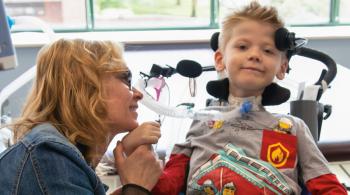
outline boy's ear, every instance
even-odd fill
[[[217,72],[220,72],[224,70],[225,68],[225,66],[223,62],[223,56],[221,52],[220,53],[219,49],[215,52],[214,56],[215,60],[215,68]]]
[[[276,77],[280,80],[284,79],[285,75],[286,71],[287,73],[288,65],[289,63],[287,58],[286,57],[282,59],[282,63],[280,68],[276,75]]]

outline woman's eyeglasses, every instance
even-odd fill
[[[132,90],[132,75],[130,71],[126,72],[116,74],[116,78],[120,80],[129,87],[129,90]]]

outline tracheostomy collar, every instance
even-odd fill
[[[239,108],[241,114],[246,114],[252,111],[258,111],[262,110],[262,96],[258,96],[242,97],[234,97],[231,93],[228,98],[228,102],[230,106],[235,108]]]

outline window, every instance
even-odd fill
[[[85,28],[87,24],[86,19],[86,5],[85,0],[29,0],[4,0],[6,11],[8,15],[12,17],[21,16],[34,16],[39,18],[46,22],[56,29],[78,29]],[[23,26],[19,28],[26,29],[33,29],[29,26]]]
[[[143,0],[39,0],[3,0],[9,16],[35,16],[42,19],[59,31],[96,31],[119,30],[144,30],[167,29],[196,29],[217,28],[219,25],[219,18],[223,17],[228,11],[242,5],[249,3],[251,0]],[[345,0],[260,0],[261,3],[275,5],[283,17],[287,25],[295,26],[324,25],[342,25],[350,24],[350,2]]]
[[[4,0],[8,15],[12,17],[17,16],[35,16],[43,20],[52,26],[57,30],[84,31],[115,30],[176,29],[181,29],[216,28],[218,23],[214,21],[215,0],[73,0]]]
[[[261,3],[275,6],[279,12],[279,13],[283,18],[286,24],[291,25],[300,25],[321,24],[325,24],[329,23],[330,19],[330,10],[331,0],[262,0]],[[250,2],[250,0],[234,0],[236,1],[228,0],[222,0],[220,7],[222,10],[224,16],[226,12],[246,4]]]
[[[211,11],[211,0],[143,0],[139,1],[135,0],[121,0],[117,1],[107,0],[94,0],[94,24],[96,29],[106,29],[110,28],[121,29],[156,29],[161,28],[165,29],[178,28],[206,28],[210,27],[212,23],[210,19]]]
[[[342,0],[340,3],[339,10],[339,22],[342,23],[348,23],[349,25],[350,21],[350,10],[349,12],[350,6],[350,1],[346,0]]]

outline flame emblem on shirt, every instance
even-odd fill
[[[281,162],[283,159],[284,154],[283,153],[280,148],[278,148],[272,152],[271,157],[272,155],[272,160],[274,161]]]
[[[283,146],[279,141],[278,143],[272,144],[268,146],[267,154],[267,158],[268,162],[272,164],[275,168],[281,167],[286,164],[287,160],[289,156],[289,152],[287,148]]]

